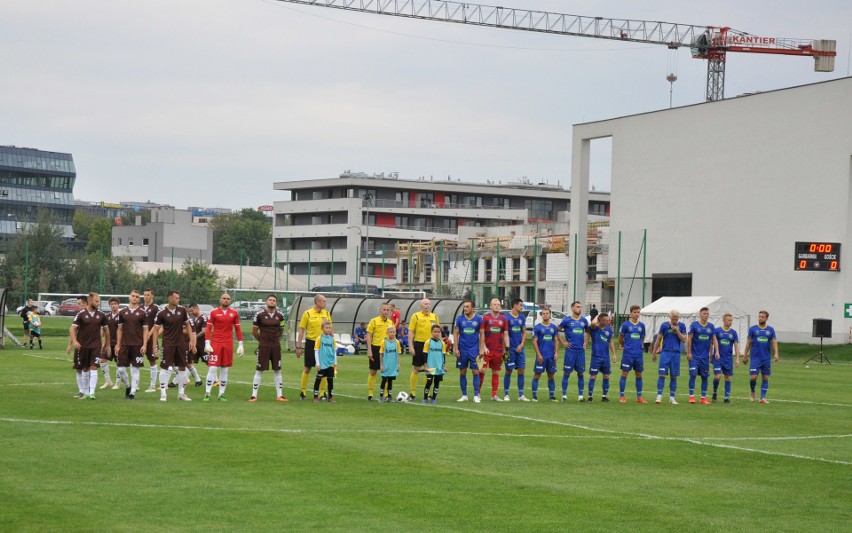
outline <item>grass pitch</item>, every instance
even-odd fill
[[[514,378],[510,403],[459,404],[458,372],[452,368],[435,405],[366,402],[367,363],[363,356],[341,358],[335,405],[298,401],[299,360],[286,353],[284,373],[287,404],[275,403],[271,373],[265,373],[258,403],[248,404],[255,364],[251,354],[236,362],[227,391],[229,403],[202,403],[203,389],[189,388],[193,403],[177,402],[174,389],[165,404],[154,394],[138,393],[136,402],[125,401],[123,390],[99,390],[97,401],[73,400],[77,385],[64,350],[68,319],[47,319],[44,351],[6,347],[0,354],[0,530],[192,530],[501,531],[589,531],[790,530],[848,531],[852,521],[852,359],[846,346],[826,347],[834,366],[803,362],[816,348],[781,344],[781,362],[774,364],[768,406],[749,402],[747,368],[735,368],[732,404],[686,405],[687,376],[679,379],[679,405],[636,405],[632,373],[628,381],[629,404],[576,403],[576,375],[571,376],[568,403],[518,403]],[[652,402],[656,392],[656,371],[647,358],[644,395]],[[407,389],[409,370],[404,366],[394,390]],[[610,396],[617,400],[618,376],[613,374]],[[141,389],[147,388],[149,373],[142,370]],[[483,397],[490,395],[490,380],[483,388]]]

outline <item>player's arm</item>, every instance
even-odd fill
[[[624,334],[621,332],[620,331],[618,338],[618,348],[619,350],[623,349],[624,343]]]
[[[485,331],[486,333],[485,323],[484,318],[479,328],[479,354],[484,356],[487,352],[485,345]]]
[[[508,328],[508,322],[503,332],[503,341],[504,349],[508,351],[510,347],[509,333]]]
[[[543,357],[541,354],[538,344],[538,336],[534,333],[532,339],[532,344],[536,354],[537,361],[540,363],[543,361]]]
[[[524,349],[526,341],[527,341],[527,331],[525,326],[526,325],[522,326],[522,336],[518,346],[516,349],[516,352],[519,353]]]
[[[160,325],[155,323],[154,327],[153,328],[153,351],[155,355],[157,352],[159,337],[161,329]]]
[[[590,334],[588,328],[584,333],[584,338],[583,349],[585,350],[587,349],[590,338]]]
[[[73,323],[69,330],[69,344],[76,349],[80,349],[81,345],[77,340],[77,335],[78,325]]]
[[[116,340],[116,348],[120,348],[122,340],[123,334],[123,324],[119,323],[117,327]]]
[[[297,331],[295,343],[296,343],[296,354],[297,358],[300,358],[302,353],[302,345],[305,334],[305,328],[300,326]]]
[[[678,322],[677,327],[672,328],[675,332],[681,342],[684,342],[688,340],[687,335],[682,331],[681,331],[680,327],[682,323]],[[685,330],[685,325],[684,328]]]
[[[259,330],[258,317],[259,313],[253,318],[252,325],[252,332],[251,332],[254,339],[259,342]]]
[[[418,313],[413,313],[409,321],[408,329],[409,329],[407,337],[408,337],[408,346],[410,354],[414,354],[414,333],[416,328],[416,324],[418,319]],[[401,315],[400,318],[401,321]]]
[[[720,359],[720,354],[718,340],[717,336],[715,334],[711,336],[712,340],[712,347],[715,354],[715,358],[716,360]]]
[[[609,341],[610,351],[612,362],[615,363],[616,361],[616,352],[614,340],[611,338]]]
[[[188,318],[185,322],[185,332],[189,339],[189,348],[192,353],[197,353],[196,340],[196,336],[189,321]]]
[[[374,360],[372,354],[372,350],[371,350],[373,334],[372,332],[375,328],[374,322],[372,319],[368,325],[366,334],[365,339],[365,343],[367,347],[367,353],[368,357],[371,361]],[[384,348],[382,345],[382,350]]]
[[[690,361],[692,360],[692,353],[691,353],[693,333],[692,332],[690,328],[690,331],[687,336],[687,360]]]
[[[456,323],[453,330],[454,337],[454,341],[453,350],[455,356],[458,358],[460,354],[458,349],[459,343],[459,337],[460,329]]]
[[[779,350],[777,338],[773,338],[772,341],[772,345],[774,354],[773,358],[775,362],[779,361]]]
[[[106,349],[108,354],[111,347],[109,329],[105,321],[102,327],[103,339],[102,349]]]
[[[743,351],[743,359],[742,357],[743,364],[748,364],[750,351],[751,347],[751,336],[747,337],[747,341]]]

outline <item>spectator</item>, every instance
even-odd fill
[[[367,333],[366,328],[366,323],[361,321],[359,326],[355,328],[353,341],[356,355],[360,353],[361,345],[366,343],[366,337]]]

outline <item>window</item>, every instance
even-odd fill
[[[395,194],[395,201],[403,206],[408,206],[409,202],[409,191],[397,191]]]
[[[149,245],[149,239],[147,238],[143,238],[142,244],[146,246]]]

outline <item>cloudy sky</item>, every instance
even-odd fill
[[[148,200],[182,206],[252,207],[287,198],[271,189],[273,182],[334,177],[344,171],[399,172],[401,178],[436,177],[472,181],[530,179],[568,184],[572,124],[661,109],[669,106],[668,72],[675,72],[674,106],[698,103],[704,100],[706,62],[690,58],[688,49],[672,52],[663,47],[419,21],[299,6],[268,0],[152,0],[125,2],[98,0],[0,0],[0,144],[73,153],[77,168],[76,198],[97,201]],[[719,0],[715,2],[626,1],[505,0],[503,6],[585,15],[731,27],[757,35],[838,40],[837,69],[832,73],[814,73],[812,58],[741,54],[728,55],[726,96],[770,90],[848,76],[852,2],[841,0],[812,2]],[[605,143],[596,149],[593,183],[601,190],[608,187]],[[747,125],[732,124],[732,135],[747,134]]]

